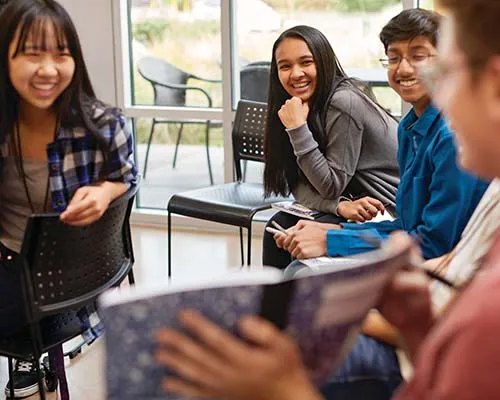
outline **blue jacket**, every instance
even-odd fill
[[[463,230],[487,187],[487,183],[459,169],[456,163],[456,149],[451,132],[444,119],[433,105],[429,105],[419,119],[412,109],[401,121],[398,128],[398,161],[400,166],[401,178],[396,197],[396,211],[398,216],[397,220],[361,224],[349,223],[343,224],[344,230],[332,230],[327,232],[327,254],[331,256],[346,256],[371,250],[374,248],[363,241],[359,236],[361,232],[384,239],[394,230],[403,230],[417,237],[421,247],[424,258],[428,259],[440,256],[450,251],[458,241]]]

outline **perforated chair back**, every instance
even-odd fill
[[[240,78],[241,100],[251,100],[253,101],[267,103],[270,72],[270,63],[264,62],[255,63],[249,64],[242,68],[240,72]]]
[[[264,139],[267,114],[267,104],[253,101],[239,100],[232,131],[233,156],[235,164],[236,175],[236,179],[239,183],[242,179],[242,168],[241,161],[246,160],[264,162]]]
[[[88,226],[75,227],[62,223],[57,214],[48,214],[34,215],[29,218],[21,254],[21,260],[31,303],[31,318],[36,321],[43,316],[80,308],[95,299],[100,293],[120,283],[127,275],[132,267],[134,261],[128,221],[132,205],[132,200],[137,190],[135,185],[126,194],[115,200],[101,218]]]
[[[233,152],[236,174],[236,182],[222,184],[175,194],[170,199],[167,207],[168,213],[167,218],[168,276],[171,277],[172,268],[171,245],[171,230],[172,224],[171,215],[176,214],[240,227],[240,243],[242,264],[246,263],[244,258],[243,228],[247,228],[247,264],[251,265],[252,219],[257,212],[269,209],[274,202],[286,200],[282,196],[265,197],[263,184],[242,182],[242,171],[241,160],[264,162],[264,139],[267,111],[267,104],[245,100],[239,100],[232,132]]]
[[[152,57],[145,57],[138,61],[138,70],[141,76],[152,84],[154,91],[154,104],[160,106],[185,106],[186,102],[186,88],[175,88],[175,85],[186,85],[188,80],[192,75],[172,65],[164,60]]]

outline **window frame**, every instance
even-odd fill
[[[117,105],[124,110],[125,115],[130,118],[151,118],[156,117],[176,120],[197,118],[202,119],[221,120],[223,124],[224,170],[224,182],[230,182],[233,178],[233,174],[231,142],[231,128],[234,117],[233,100],[233,86],[237,89],[240,74],[235,72],[237,52],[235,48],[236,39],[234,0],[221,0],[221,15],[220,20],[221,28],[222,82],[222,108],[163,107],[140,105],[133,105],[133,84],[131,38],[129,33],[130,9],[129,4],[130,0],[112,0],[112,17],[114,37],[113,41],[115,66],[115,85]],[[153,210],[141,207],[133,209],[133,221],[149,225],[157,225],[161,220],[160,225],[165,225],[165,221],[159,219],[157,215],[165,215],[166,211]],[[404,9],[417,8],[420,0],[400,0]],[[180,217],[175,226],[188,227],[195,227],[191,219]],[[409,110],[409,105],[403,102],[402,107],[403,113]],[[195,225],[199,227],[199,220]],[[234,89],[235,94],[240,92]]]

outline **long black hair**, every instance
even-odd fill
[[[48,48],[48,41],[46,27],[48,23],[53,25],[58,48],[63,49],[67,47],[75,63],[75,69],[70,85],[59,95],[54,104],[55,111],[58,116],[60,126],[65,127],[83,126],[94,135],[101,146],[108,148],[107,143],[98,131],[98,124],[93,118],[93,110],[98,105],[105,106],[97,100],[89,76],[84,60],[81,46],[76,29],[67,11],[57,2],[53,0],[11,0],[0,9],[0,144],[3,144],[13,131],[19,115],[19,95],[11,83],[9,75],[9,48],[16,35],[19,39],[13,57],[25,51],[27,41],[31,34],[38,40],[37,46],[44,50]]]
[[[307,122],[320,151],[324,153],[326,145],[326,115],[331,98],[340,84],[348,84],[361,95],[363,83],[347,77],[327,38],[318,30],[310,26],[300,25],[291,28],[283,32],[273,44],[270,72],[267,119],[264,142],[265,167],[264,172],[264,185],[266,197],[275,194],[286,196],[291,193],[297,185],[299,176],[299,170],[289,137],[278,115],[279,108],[291,97],[285,90],[279,80],[276,56],[276,50],[283,40],[290,38],[303,40],[307,45],[313,57],[316,68],[316,88],[309,102],[309,111]],[[362,96],[368,103],[376,107],[366,96]]]

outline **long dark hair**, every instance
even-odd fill
[[[19,38],[13,57],[24,51],[30,32],[36,37],[44,51],[48,45],[48,40],[45,28],[47,23],[52,23],[59,48],[67,47],[75,63],[75,69],[73,77],[69,85],[57,99],[54,104],[55,111],[59,119],[59,124],[63,127],[70,127],[81,126],[88,129],[96,138],[99,144],[107,148],[107,143],[98,131],[98,123],[92,118],[94,108],[99,105],[105,106],[96,99],[95,93],[89,78],[76,28],[66,10],[57,2],[53,0],[17,0],[9,2],[0,9],[0,144],[4,143],[13,130],[19,115],[19,96],[12,84],[9,77],[9,47],[18,32]]]
[[[325,130],[327,110],[332,96],[340,84],[348,84],[361,95],[360,87],[362,83],[347,77],[327,38],[318,30],[310,26],[300,25],[284,31],[275,42],[272,51],[272,57],[270,71],[267,120],[264,143],[265,164],[264,177],[264,186],[266,196],[277,194],[286,196],[292,192],[298,183],[299,170],[290,140],[278,115],[279,108],[291,97],[285,90],[279,80],[276,56],[276,50],[284,39],[291,38],[303,40],[307,45],[313,57],[317,72],[316,88],[309,102],[308,126],[318,144],[320,151],[324,153],[326,145],[326,135]],[[375,107],[377,107],[363,95],[364,99]]]

